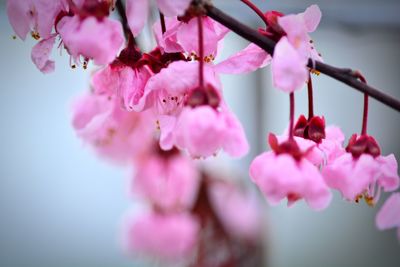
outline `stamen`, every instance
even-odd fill
[[[36,31],[31,31],[31,35],[33,39],[38,40],[41,38],[39,33]]]

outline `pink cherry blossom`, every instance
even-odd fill
[[[354,158],[351,153],[346,153],[334,161],[330,164],[323,168],[322,173],[327,184],[332,188],[339,190],[344,198],[351,201],[358,201],[358,199],[361,195],[365,195],[368,204],[374,204],[378,201],[381,189],[387,192],[396,190],[399,186],[399,177],[397,173],[397,163],[393,155],[390,155],[386,157],[380,156],[375,158],[368,154],[363,154],[358,158]]]
[[[10,23],[18,37],[24,40],[29,31],[32,31],[34,37],[39,38],[48,39],[52,31],[57,14],[62,10],[65,10],[66,6],[64,1],[58,0],[7,0],[7,13]]]
[[[237,238],[253,241],[259,239],[262,227],[262,218],[260,211],[260,207],[257,201],[257,196],[249,191],[240,190],[236,185],[220,181],[222,182],[214,182],[209,189],[210,198],[213,208],[229,234]]]
[[[397,227],[397,236],[400,242],[400,193],[396,192],[398,193],[393,193],[385,202],[379,211],[376,217],[376,225],[379,230],[384,230]]]
[[[295,15],[289,15],[277,18],[280,26],[285,32],[286,36],[281,38],[275,48],[272,63],[272,73],[274,85],[277,88],[286,92],[292,92],[301,88],[308,79],[308,70],[306,66],[309,57],[310,58],[321,61],[322,59],[316,51],[314,46],[308,33],[314,31],[318,25],[321,18],[321,13],[319,7],[316,5],[312,5],[303,13]]]
[[[277,205],[283,198],[288,198],[288,206],[292,205],[298,200],[303,198],[312,209],[317,210],[325,209],[329,204],[331,200],[331,194],[329,190],[317,168],[304,158],[297,161],[289,154],[281,154],[277,155],[273,152],[265,152],[254,159],[250,167],[250,175],[252,180],[260,189],[268,201],[272,205]]]
[[[149,0],[126,0],[126,14],[128,19],[128,23],[133,34],[136,36],[140,33],[144,26],[147,20],[149,11]],[[170,17],[183,15],[185,11],[189,6],[191,0],[173,0],[175,1],[167,0],[157,0],[157,5],[160,11],[165,15]]]
[[[140,215],[133,220],[126,223],[126,246],[128,250],[140,255],[174,262],[189,258],[193,255],[198,238],[199,224],[197,220],[194,216],[185,213],[167,214],[159,214],[155,212],[140,214]]]
[[[77,15],[71,17],[67,16],[63,17],[57,25],[57,29],[63,41],[64,45],[75,61],[79,63],[79,57],[81,56],[86,59],[92,59],[96,65],[104,65],[112,62],[115,58],[124,41],[121,23],[119,22],[105,17],[101,20],[91,16],[84,19],[82,19]]]
[[[75,101],[73,105],[73,115],[72,122],[78,136],[94,148],[97,153],[102,156],[117,162],[126,162],[146,151],[153,141],[153,133],[155,128],[154,121],[149,113],[142,113],[128,112],[121,109],[116,99],[105,96],[92,94],[85,94]]]
[[[54,71],[55,66],[55,62],[54,61],[49,59],[55,42],[56,36],[56,34],[52,34],[48,39],[44,39],[42,40],[33,47],[31,54],[31,58],[34,63],[39,70],[44,73],[48,73]]]
[[[179,210],[191,208],[195,199],[199,185],[199,174],[193,162],[188,158],[178,152],[168,152],[153,153],[140,159],[137,165],[137,170],[133,182],[133,191],[152,203],[157,208],[165,210]]]

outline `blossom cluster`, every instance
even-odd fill
[[[204,251],[214,242],[231,244],[233,240],[258,242],[261,221],[255,199],[251,194],[242,192],[234,183],[221,180],[202,171],[199,162],[223,151],[233,157],[242,157],[248,152],[249,146],[242,125],[226,103],[220,75],[248,73],[271,64],[274,87],[290,95],[291,115],[288,129],[280,137],[270,133],[267,139],[272,150],[256,157],[250,165],[250,176],[270,204],[277,204],[287,198],[289,207],[303,198],[313,210],[322,210],[328,207],[332,197],[331,189],[339,190],[345,199],[358,202],[363,197],[370,206],[377,203],[381,191],[390,192],[399,189],[397,162],[393,154],[383,157],[376,139],[366,133],[367,107],[364,112],[363,130],[361,135],[353,135],[345,148],[345,138],[339,127],[325,125],[324,116],[314,116],[311,102],[308,119],[303,115],[294,123],[294,92],[302,89],[306,83],[312,95],[311,75],[316,71],[309,67],[309,61],[323,61],[309,34],[316,30],[321,18],[321,10],[314,4],[301,13],[286,15],[276,11],[268,11],[263,15],[267,25],[258,32],[277,42],[272,56],[254,44],[219,62],[215,62],[229,29],[205,15],[202,1],[178,0],[156,0],[157,6],[162,15],[152,28],[157,45],[150,51],[142,51],[135,41],[148,20],[150,5],[149,0],[126,0],[126,15],[129,31],[126,42],[121,23],[109,17],[117,4],[112,0],[7,0],[7,9],[10,22],[19,38],[25,39],[29,32],[38,42],[32,49],[32,61],[44,74],[53,71],[56,65],[50,58],[52,49],[57,40],[59,49],[65,49],[70,56],[72,67],[83,65],[85,69],[89,61],[99,66],[91,77],[90,89],[73,103],[73,126],[77,134],[101,156],[116,162],[135,165],[130,191],[147,203],[146,211],[127,220],[125,244],[129,250],[166,259],[178,259],[186,261],[195,258],[208,266]],[[394,193],[378,214],[377,224],[380,230],[400,225],[398,193]],[[214,259],[231,260],[228,246],[224,256],[216,255]],[[216,237],[214,229],[221,230],[222,236]]]

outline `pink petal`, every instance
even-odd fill
[[[189,214],[181,213],[166,215],[154,213],[143,214],[128,225],[127,242],[128,249],[138,253],[140,253],[153,258],[154,257],[162,259],[176,261],[188,256],[189,259],[193,252],[198,238],[199,224],[195,217]]]
[[[182,149],[187,149],[190,155],[194,157],[208,157],[213,155],[221,148],[224,141],[224,137],[225,129],[222,120],[217,111],[207,105],[194,108],[185,108],[180,115],[177,122],[175,130],[175,140],[178,147]]]
[[[167,28],[166,33],[162,34],[160,23],[158,20],[153,26],[153,31],[155,34],[155,36],[158,46],[164,50],[164,52],[170,53],[179,52],[184,52],[184,50],[180,44],[178,43],[177,36],[177,31],[182,22],[178,21],[177,18],[173,17],[175,18],[165,18],[166,30]]]
[[[312,32],[315,31],[320,22],[322,15],[320,8],[319,9],[318,5],[311,5],[311,6],[307,8],[303,14],[303,18],[308,32]]]
[[[385,202],[379,211],[376,217],[376,225],[378,229],[383,230],[395,227],[400,227],[400,193],[393,193]]]
[[[124,41],[121,23],[107,18],[100,21],[93,17],[88,17],[82,21],[77,15],[73,17],[64,17],[57,25],[58,32],[59,32],[68,51],[74,59],[78,59],[80,55],[86,58],[93,59],[95,64],[102,65],[108,64],[114,60],[118,52]]]
[[[177,117],[173,116],[160,115],[158,118],[159,125],[161,134],[160,135],[160,147],[164,150],[169,150],[173,148],[174,144],[174,139],[173,132],[175,128],[176,122],[176,118]]]
[[[198,27],[197,18],[193,18],[187,23],[183,23],[180,27],[177,33],[177,38],[179,43],[185,51],[189,53],[193,52],[197,55],[199,55],[198,38]],[[215,55],[217,51],[218,47],[218,41],[222,39],[219,32],[216,32],[214,25],[214,21],[207,17],[202,19],[203,21],[203,33],[206,38],[204,38],[204,56]]]
[[[199,175],[192,160],[181,154],[179,154],[166,158],[161,155],[155,154],[141,161],[141,163],[137,167],[137,172],[134,179],[133,190],[141,196],[156,206],[168,210],[175,210],[190,209],[195,201],[199,184]]]
[[[391,191],[397,190],[399,187],[400,179],[398,173],[398,167],[396,159],[394,155],[390,154],[389,156],[380,156],[376,158],[380,165],[380,174],[378,178],[378,184],[383,187],[386,192]]]
[[[228,153],[231,157],[241,157],[247,154],[249,150],[249,144],[248,144],[244,130],[240,122],[232,112],[228,110],[223,110],[220,115],[223,117],[225,124],[225,134],[223,146],[224,151]]]
[[[344,198],[351,201],[355,200],[357,196],[368,190],[369,186],[375,183],[375,178],[379,171],[379,165],[372,156],[364,154],[357,159],[353,159],[351,153],[347,153],[336,159],[333,163],[326,166],[322,169],[322,173],[326,182],[329,187],[339,190]]]
[[[30,25],[33,18],[29,15],[30,9],[31,1],[23,0],[7,0],[6,7],[9,21],[15,32],[21,39],[25,40],[26,36],[30,30]]]
[[[133,69],[128,67],[122,69],[120,73],[119,89],[119,93],[122,98],[124,103],[124,107],[128,110],[132,111],[133,110],[137,112],[142,111],[145,107],[146,102],[146,98],[144,90],[148,80],[152,75],[151,71],[147,67],[143,67],[138,69]]]
[[[126,14],[128,21],[129,26],[132,32],[135,37],[141,32],[147,20],[149,8],[149,4],[148,0],[127,0],[126,3]]]
[[[119,70],[115,68],[114,68],[110,65],[108,65],[104,68],[99,70],[94,73],[91,80],[91,84],[96,94],[104,94],[110,96],[112,96],[116,94],[117,89],[119,86]]]
[[[172,0],[174,1],[168,0],[157,0],[157,3],[158,7],[162,13],[166,16],[178,16],[183,15],[191,2],[191,0]]]
[[[281,90],[285,92],[293,92],[302,88],[307,80],[308,74],[306,67],[306,60],[297,53],[297,52],[291,45],[286,37],[283,37],[276,45],[272,61],[272,74],[273,78],[274,86]]]
[[[262,49],[256,45],[251,43],[247,47],[236,54],[225,60],[221,62],[215,66],[215,71],[221,73],[233,74],[246,73],[254,71],[267,65],[271,62],[271,56]]]
[[[164,89],[165,89],[172,95],[187,92],[188,89],[192,89],[198,85],[198,64],[184,61],[178,61],[172,63],[166,68],[162,69],[159,73],[150,78],[146,86],[145,92],[149,92]]]
[[[36,0],[35,3],[35,7],[37,11],[37,30],[42,38],[46,38],[50,37],[51,32],[54,25],[55,19],[58,14],[62,10],[63,6],[60,0]]]
[[[257,240],[259,239],[262,227],[262,218],[257,196],[251,192],[245,192],[235,185],[222,182],[215,182],[209,189],[210,199],[213,207],[218,217],[222,222],[226,230],[232,235],[241,239],[252,240]]]
[[[39,70],[44,73],[48,73],[54,71],[55,66],[55,62],[53,60],[49,60],[52,50],[53,47],[55,42],[56,34],[53,35],[47,39],[42,40],[33,47],[31,54],[31,58],[34,63]]]

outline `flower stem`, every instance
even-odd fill
[[[364,108],[363,113],[362,126],[361,135],[366,135],[367,133],[368,112],[369,110],[369,97],[367,93],[364,93]],[[358,71],[355,71],[354,75],[362,82],[366,84],[367,84],[365,77]]]
[[[268,26],[268,22],[265,17],[263,12],[254,4],[249,0],[240,0],[249,7],[262,19],[266,26],[267,28]]]
[[[203,25],[202,16],[198,16],[197,18],[198,26],[198,39],[199,59],[199,85],[202,89],[204,86],[204,52],[203,33]]]
[[[309,77],[307,85],[308,89],[308,117],[309,121],[313,116],[314,118],[313,101],[313,88],[311,75],[309,73]]]
[[[160,12],[159,11],[160,21],[162,33],[163,35],[166,31],[166,28],[165,19],[164,15]]]
[[[293,140],[293,136],[294,118],[295,100],[294,96],[294,92],[291,92],[289,96],[290,96],[290,116],[289,133],[289,140]]]

